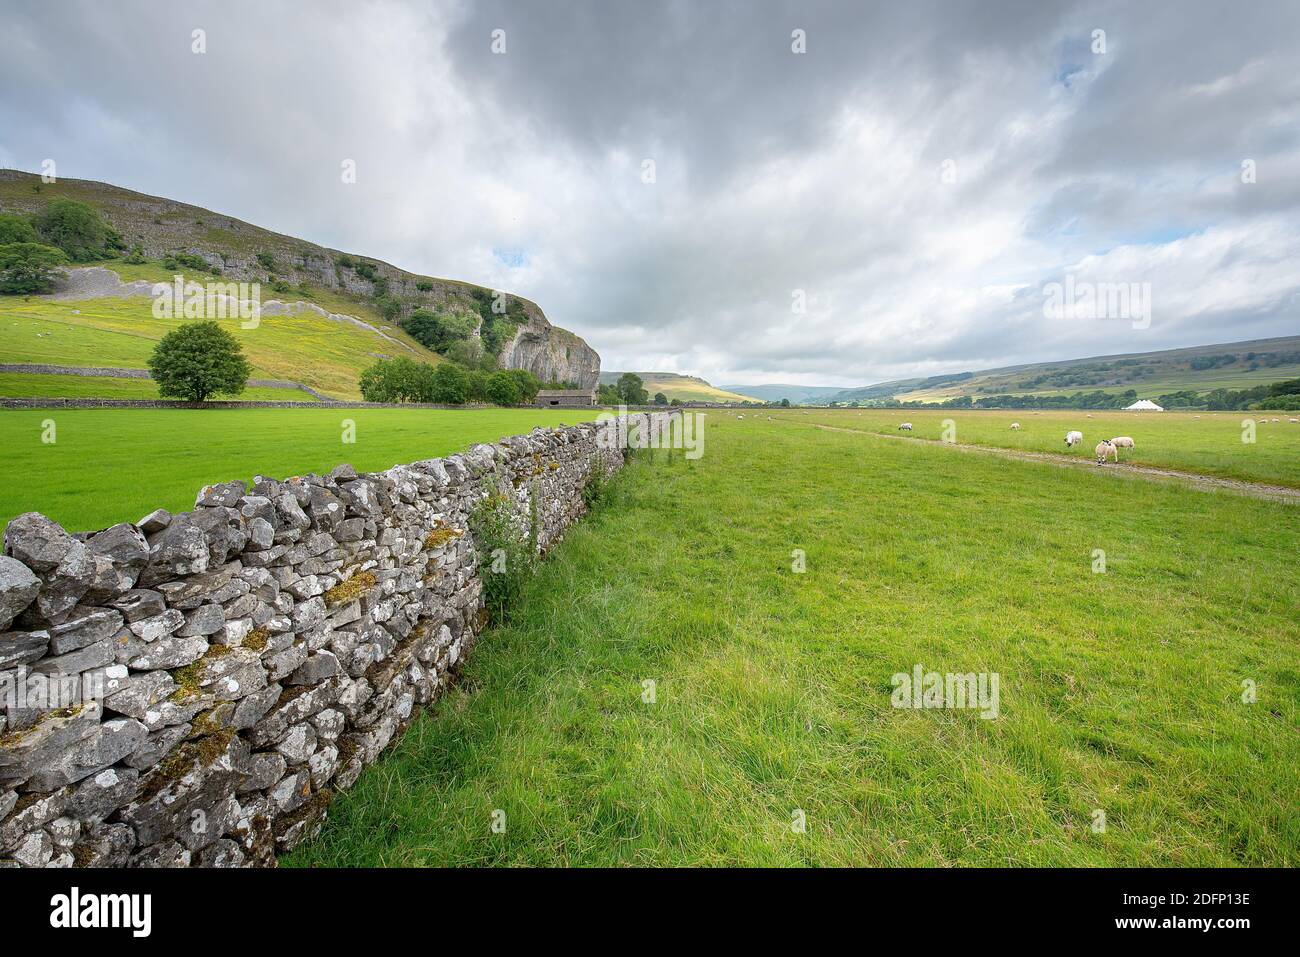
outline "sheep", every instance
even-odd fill
[[[1118,459],[1117,451],[1113,445],[1107,440],[1103,440],[1095,447],[1095,453],[1097,457],[1097,465],[1101,465],[1105,462],[1107,455],[1113,455],[1117,463]]]
[[[1271,421],[1275,423],[1280,422],[1280,418],[1274,417]]]
[[[1021,427],[1020,423],[1016,422],[1011,424],[1010,429],[1013,430],[1019,430]]]
[[[1291,423],[1300,423],[1300,418],[1295,417],[1291,417],[1287,420]]]
[[[1065,444],[1069,447],[1082,442],[1083,438],[1083,433],[1076,430],[1068,431],[1065,437]]]
[[[898,428],[899,431],[913,431],[913,426],[911,422],[905,422],[900,424]]]

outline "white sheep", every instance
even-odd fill
[[[1069,447],[1073,447],[1073,445],[1081,443],[1083,439],[1083,434],[1081,431],[1074,430],[1067,432],[1065,438],[1065,444]]]
[[[1300,423],[1300,418],[1295,417],[1291,417],[1287,420],[1291,423]]]
[[[898,430],[903,431],[913,431],[913,425],[909,422],[905,422],[899,425]]]
[[[1011,424],[1010,429],[1013,430],[1019,430],[1021,427],[1020,423],[1016,422]]]
[[[1118,462],[1117,450],[1108,440],[1103,440],[1095,447],[1095,453],[1097,457],[1097,464],[1100,465],[1104,463],[1108,455],[1113,455],[1116,462]]]
[[[1116,449],[1115,457],[1115,461],[1118,462],[1118,448],[1124,448],[1131,449],[1135,447],[1135,443],[1132,437],[1125,436],[1115,437],[1109,440],[1110,444]]]

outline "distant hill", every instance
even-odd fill
[[[266,321],[260,335],[240,335],[258,377],[299,381],[334,397],[357,398],[357,374],[379,356],[406,355],[436,364],[440,359],[407,335],[400,324],[417,308],[464,318],[502,368],[526,368],[543,381],[572,381],[595,387],[601,358],[579,336],[551,324],[538,305],[515,295],[503,295],[504,315],[491,309],[493,291],[467,282],[414,274],[373,258],[341,252],[255,226],[218,212],[93,181],[66,179],[44,184],[37,175],[0,169],[0,212],[26,214],[41,211],[52,199],[67,198],[93,205],[120,234],[127,248],[139,247],[141,262],[127,263],[124,257],[92,264],[114,272],[122,282],[165,283],[178,271],[197,281],[244,281],[261,283],[262,302],[273,299],[286,303],[285,314]],[[114,289],[98,275],[72,275],[61,296],[5,297],[5,338],[0,340],[0,363],[142,367],[154,343],[168,328],[151,316],[148,294]],[[89,282],[95,289],[80,302],[72,294]],[[80,390],[95,383],[73,383]],[[167,262],[180,256],[182,266]],[[265,334],[272,325],[280,335]]]
[[[760,401],[756,397],[718,388],[699,377],[672,373],[638,372],[651,396],[661,391],[670,401],[676,399],[682,402],[701,402],[734,403]],[[600,384],[614,384],[624,372],[608,371],[600,374]]]
[[[723,385],[718,388],[728,391],[754,397],[766,401],[777,402],[787,398],[792,404],[812,403],[842,391],[842,387],[823,387],[788,384],[744,385]]]
[[[975,399],[997,395],[1070,395],[1076,392],[1135,390],[1141,399],[1182,391],[1208,392],[1220,388],[1240,390],[1300,376],[1300,335],[1159,351],[1053,361],[931,377],[887,381],[860,388],[843,390],[812,401],[819,403],[862,401],[892,397],[901,401],[940,402],[964,395]]]

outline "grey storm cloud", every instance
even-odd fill
[[[717,380],[849,384],[1039,360],[1290,334],[1300,331],[1300,75],[1300,7],[1290,2],[911,2],[505,2],[127,3],[7,4],[0,13],[0,165],[35,170],[54,157],[62,175],[93,178],[210,207],[289,234],[386,259],[406,268],[512,290],[539,302],[553,321],[585,336],[610,368],[691,372]],[[1152,324],[1052,318],[1043,312],[1043,287],[1070,274],[1085,282],[1151,282]],[[357,184],[341,185],[340,162],[357,162]],[[207,53],[191,52],[193,30],[205,30]],[[806,36],[806,53],[792,52],[792,32]],[[1249,160],[1256,182],[1241,181]]]

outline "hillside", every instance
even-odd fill
[[[413,274],[385,263],[273,232],[207,209],[89,181],[68,179],[44,185],[36,175],[0,169],[0,213],[35,213],[60,196],[93,205],[121,235],[127,249],[138,246],[145,262],[133,265],[120,259],[96,264],[114,271],[125,283],[168,281],[177,268],[162,265],[167,256],[191,256],[199,268],[182,268],[188,279],[261,282],[263,303],[272,298],[285,303],[283,315],[264,317],[261,328],[241,337],[258,376],[299,381],[336,397],[356,397],[356,375],[379,356],[408,355],[436,364],[438,357],[401,330],[401,324],[417,307],[462,321],[504,368],[527,368],[544,381],[570,380],[593,386],[599,373],[600,356],[575,334],[552,326],[538,305],[518,296],[504,296],[505,315],[492,312],[492,291],[470,283]],[[149,298],[92,285],[84,299],[75,295],[82,284],[74,274],[74,283],[59,296],[7,297],[0,309],[8,323],[0,363],[48,362],[65,365],[121,365],[141,367],[153,343],[168,329],[151,315]]]
[[[1140,398],[1155,398],[1164,394],[1188,390],[1202,393],[1221,388],[1239,390],[1300,376],[1300,336],[1294,336],[1149,352],[1094,357],[1021,365],[931,377],[888,381],[861,388],[844,390],[822,398],[817,403],[862,401],[892,397],[901,401],[939,402],[962,396],[978,398],[997,395],[1062,395],[1100,390],[1115,393],[1133,389]]]
[[[786,398],[794,404],[816,403],[842,391],[842,387],[824,386],[807,386],[792,384],[767,384],[765,385],[725,385],[718,387],[724,390],[750,396],[769,402],[778,402]]]
[[[684,402],[736,403],[760,401],[754,397],[719,388],[699,377],[672,373],[652,372],[638,372],[652,398],[657,393],[662,392],[669,401],[675,399]],[[599,378],[600,384],[614,384],[624,372],[602,372]]]

